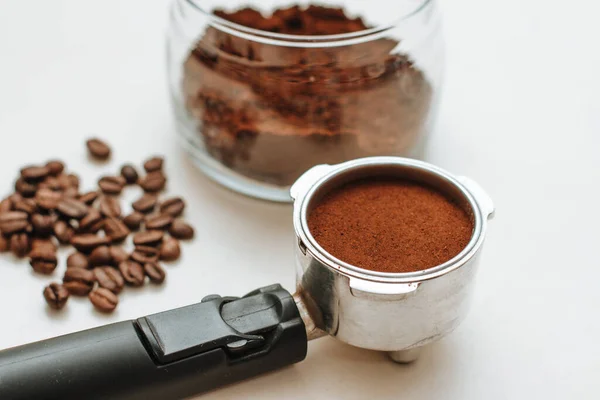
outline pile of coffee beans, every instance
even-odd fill
[[[10,251],[18,258],[29,257],[29,263],[35,272],[48,275],[53,273],[58,265],[58,245],[71,246],[73,250],[66,260],[66,270],[61,283],[51,283],[42,291],[47,303],[52,309],[62,309],[70,296],[88,296],[91,302],[101,312],[112,312],[118,304],[118,294],[127,286],[142,287],[147,281],[157,284],[164,282],[166,274],[160,262],[176,261],[182,255],[179,240],[193,239],[194,229],[180,218],[185,208],[185,201],[177,196],[160,200],[159,195],[165,188],[167,180],[163,170],[164,160],[158,156],[147,160],[143,166],[145,174],[141,175],[133,165],[124,165],[116,175],[99,177],[97,190],[81,193],[79,176],[66,172],[65,164],[57,159],[42,164],[23,167],[15,183],[15,192],[0,202],[0,252]],[[130,185],[140,185],[144,194],[132,204],[133,211],[127,215],[123,214],[118,196]],[[91,139],[86,142],[90,157],[104,161],[110,157],[111,148],[100,139]],[[132,235],[133,249],[128,251],[124,242]]]

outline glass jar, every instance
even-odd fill
[[[168,78],[177,130],[194,161],[207,175],[226,186],[251,196],[278,201],[291,201],[288,188],[304,171],[317,164],[334,164],[360,157],[386,155],[421,158],[425,141],[432,128],[443,70],[443,49],[438,8],[435,0],[319,1],[320,8],[305,1],[237,1],[219,2],[211,0],[174,0],[168,34]]]

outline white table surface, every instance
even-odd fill
[[[310,343],[307,360],[287,369],[210,393],[204,399],[248,398],[259,399],[531,399],[600,399],[600,236],[598,232],[600,197],[600,66],[598,8],[586,0],[567,2],[529,1],[454,0],[443,2],[448,55],[446,85],[439,123],[431,143],[429,161],[478,181],[496,201],[497,213],[490,229],[471,314],[453,334],[428,348],[416,364],[402,367],[389,362],[384,354],[352,348],[327,337]],[[64,159],[75,171],[81,171],[84,188],[93,185],[99,174],[115,171],[123,161],[141,162],[149,154],[166,154],[170,192],[188,198],[187,218],[197,227],[197,240],[183,246],[183,260],[168,268],[168,281],[163,287],[123,293],[117,313],[106,317],[93,311],[88,301],[72,298],[63,313],[48,312],[41,296],[42,287],[54,279],[33,274],[27,262],[0,255],[0,349],[196,302],[205,294],[240,295],[259,286],[277,282],[294,289],[291,207],[248,199],[217,186],[195,170],[177,146],[169,112],[163,52],[168,0],[88,1],[76,0],[0,1],[0,193],[8,192],[18,167],[54,156]],[[107,138],[116,152],[111,164],[100,166],[87,162],[82,141],[91,134]]]

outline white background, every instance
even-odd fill
[[[476,179],[497,203],[497,218],[492,220],[471,314],[455,333],[428,348],[417,363],[408,367],[393,364],[382,354],[353,348],[326,337],[310,344],[308,358],[296,366],[211,393],[203,398],[306,399],[534,399],[600,399],[600,237],[598,233],[600,198],[600,65],[598,9],[591,1],[454,0],[444,2],[447,61],[446,85],[438,127],[431,142],[429,161]],[[196,302],[206,294],[239,295],[262,285],[278,282],[294,289],[291,208],[241,197],[212,183],[193,168],[177,145],[171,123],[165,80],[164,45],[168,0],[88,1],[35,1],[1,0],[0,5],[0,192],[9,192],[16,172],[21,165],[59,156],[82,175],[84,188],[92,186],[99,174],[116,171],[122,161],[141,162],[148,154],[166,154],[170,192],[188,198],[187,218],[197,227],[197,240],[185,245],[183,260],[169,269],[168,281],[164,287],[124,292],[117,313],[106,317],[93,311],[88,301],[72,298],[63,313],[48,312],[41,296],[42,287],[52,279],[34,275],[26,262],[0,255],[0,349]],[[109,165],[92,165],[86,158],[82,142],[90,135],[107,138],[116,153]]]

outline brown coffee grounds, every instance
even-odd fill
[[[423,74],[406,55],[397,53],[398,41],[384,38],[350,46],[308,48],[268,45],[245,39],[209,26],[183,65],[182,100],[190,118],[185,120],[191,136],[199,132],[206,150],[213,158],[238,173],[257,180],[281,186],[291,185],[304,171],[317,164],[342,162],[354,158],[377,155],[393,155],[414,156],[422,144],[431,98],[431,88]],[[361,31],[368,27],[361,18],[348,18],[342,9],[313,6],[303,8],[278,9],[266,17],[250,7],[232,12],[220,10],[214,12],[217,16],[244,26],[270,32],[299,35],[329,35]]]
[[[472,235],[473,224],[469,216],[463,209],[440,193],[426,186],[403,180],[364,180],[349,183],[330,193],[320,200],[308,217],[309,230],[318,243],[329,253],[342,261],[361,268],[375,271],[392,273],[411,272],[427,269],[441,264],[451,259],[466,247]]]

